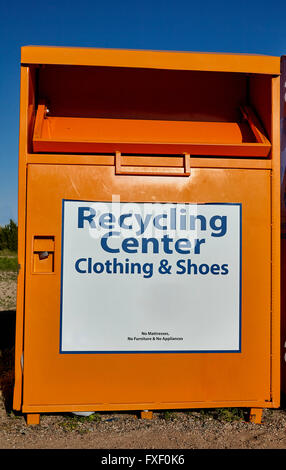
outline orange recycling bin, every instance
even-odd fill
[[[78,412],[120,410],[145,410],[229,407],[249,407],[254,420],[258,420],[263,408],[278,407],[280,402],[280,136],[279,110],[280,58],[266,56],[42,47],[22,47],[19,174],[19,265],[17,304],[14,408],[27,414],[28,422],[37,424],[41,412]]]

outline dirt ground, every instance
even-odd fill
[[[240,409],[200,410],[154,412],[152,420],[141,419],[138,413],[96,413],[88,417],[79,417],[72,414],[42,414],[39,426],[27,426],[24,415],[12,411],[13,368],[16,289],[16,273],[0,273],[0,440],[0,449],[286,449],[286,407],[276,410],[264,410],[262,424],[254,424],[247,421],[247,410]]]

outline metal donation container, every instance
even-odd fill
[[[280,398],[280,137],[279,127],[280,58],[266,56],[40,47],[22,47],[19,173],[19,269],[17,303],[14,408],[27,414],[27,423],[38,423],[41,412],[82,412],[87,411],[176,409],[216,407],[250,407],[253,421],[258,420],[264,407],[278,407]]]

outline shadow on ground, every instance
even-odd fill
[[[6,411],[9,412],[12,410],[13,395],[14,377],[14,361],[15,339],[16,311],[14,310],[9,310],[5,311],[0,311],[0,389],[2,393],[2,397]]]

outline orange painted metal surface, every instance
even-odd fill
[[[280,75],[280,58],[271,56],[234,54],[197,53],[158,51],[150,51],[110,49],[99,49],[52,47],[30,46],[22,47],[21,64],[48,64],[71,65],[103,66],[147,68],[214,71],[246,73],[254,73],[276,75]]]
[[[254,423],[255,424],[261,424],[262,418],[262,409],[260,408],[256,409],[254,408],[250,410],[250,422]]]
[[[19,159],[19,262],[21,266],[18,279],[15,364],[14,408],[29,414],[35,413],[65,411],[142,410],[234,406],[255,408],[278,407],[280,402],[280,163],[279,122],[279,95],[278,58],[225,55],[107,51],[29,47],[22,50],[20,139]],[[60,334],[62,224],[62,200],[111,201],[113,194],[119,195],[122,202],[242,203],[242,260],[241,349],[240,353],[155,354],[60,354]],[[76,67],[88,65],[105,68],[103,76],[108,76],[108,67],[119,67],[143,67],[152,68],[180,69],[180,74],[202,71],[206,84],[214,70],[228,72],[215,76],[219,94],[229,93],[228,105],[215,100],[208,116],[207,98],[195,102],[197,119],[182,117],[183,107],[177,109],[175,103],[164,111],[166,119],[161,118],[163,111],[153,107],[143,108],[141,102],[137,101],[137,121],[135,108],[120,115],[120,106],[113,111],[109,99],[106,111],[102,100],[100,118],[89,106],[89,100],[76,89],[77,78],[82,72]],[[156,140],[164,149],[183,140],[192,144],[202,140],[198,159],[183,146],[158,155],[153,151]],[[48,76],[58,71],[59,76],[71,77],[65,86],[70,92],[72,116],[67,112],[67,96],[60,97],[61,80],[49,84]],[[247,106],[245,128],[238,125],[238,93]],[[35,75],[34,64],[65,64],[69,71],[44,69]],[[124,146],[139,140],[141,152],[132,148],[128,156]],[[39,261],[39,255],[43,251],[52,255],[44,266]],[[47,95],[50,113],[46,116],[43,101]],[[262,92],[271,101],[264,110]],[[83,141],[93,144],[84,154]],[[108,148],[97,146],[108,138]],[[142,140],[153,145],[142,150]],[[100,138],[96,138],[94,129],[100,128]],[[128,71],[124,70],[124,81],[128,78]],[[91,102],[97,102],[90,91]],[[247,99],[248,89],[254,90]],[[241,73],[256,75],[242,77]],[[246,144],[241,135],[247,135]],[[112,141],[117,147],[111,150]]]
[[[285,293],[286,277],[286,97],[285,93],[286,85],[286,57],[285,55],[281,57],[281,84],[280,107],[281,151],[281,387],[283,402],[285,402],[286,394],[286,297]]]
[[[234,402],[243,396],[248,403],[270,401],[270,359],[269,355],[270,333],[269,317],[270,303],[270,199],[270,173],[266,170],[252,170],[192,169],[190,178],[179,178],[175,185],[172,177],[150,177],[140,176],[133,178],[126,185],[126,176],[114,176],[114,168],[60,165],[28,165],[28,212],[27,238],[31,240],[40,229],[41,234],[51,233],[55,238],[55,272],[49,275],[38,275],[33,272],[33,253],[31,245],[27,247],[26,280],[26,302],[30,310],[26,312],[25,329],[30,335],[26,337],[24,367],[24,411],[39,410],[42,404],[74,406],[78,396],[88,406],[80,406],[80,410],[91,409],[144,409],[164,408],[201,406],[205,403]],[[244,254],[243,279],[243,299],[242,354],[183,354],[179,356],[174,354],[121,355],[116,354],[66,355],[62,357],[58,354],[61,256],[61,198],[77,199],[84,190],[86,200],[110,200],[110,187],[115,194],[120,194],[122,201],[127,202],[136,200],[166,202],[174,200],[181,202],[217,202],[219,187],[224,187],[224,195],[220,195],[220,201],[239,200],[247,208],[244,212],[242,224],[244,228],[242,250]],[[142,375],[137,373],[143,367],[153,379],[142,384]],[[253,296],[253,282],[261,294]],[[255,312],[260,312],[258,323]],[[169,377],[177,377],[173,382]],[[257,231],[261,234],[257,240]],[[48,298],[48,306],[44,307]]]
[[[254,119],[249,118],[249,111],[243,111],[243,115],[249,123],[184,121],[113,119],[80,118],[62,117],[49,117],[46,113],[44,105],[39,105],[35,125],[33,140],[33,148],[35,152],[61,152],[76,151],[81,153],[88,152],[114,152],[120,147],[123,152],[137,152],[172,153],[189,152],[195,155],[203,155],[208,154],[219,155],[267,157],[270,151],[271,145],[259,123],[254,124]]]

